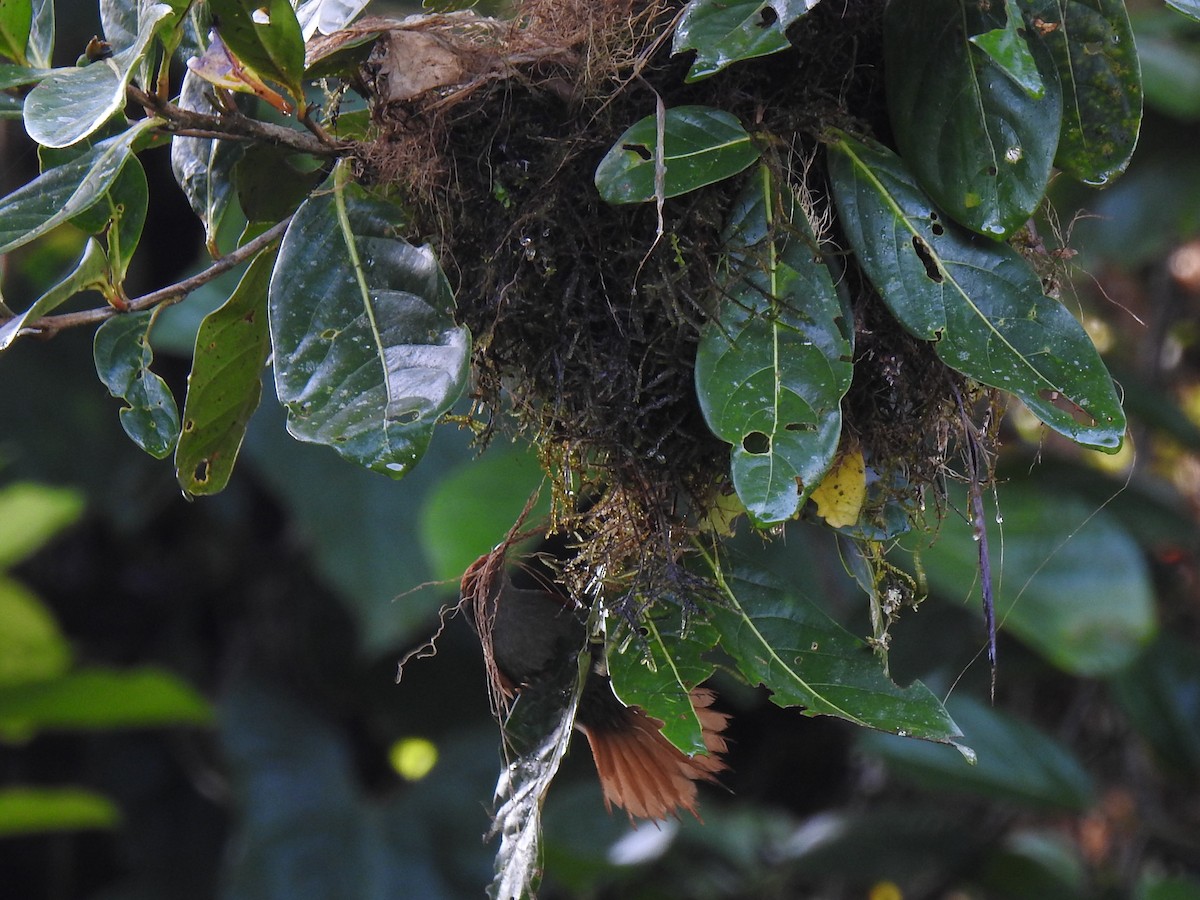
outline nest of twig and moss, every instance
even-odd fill
[[[407,200],[421,237],[434,243],[456,289],[459,317],[475,337],[473,411],[484,436],[511,423],[538,444],[555,490],[557,526],[583,537],[582,565],[608,573],[632,571],[670,580],[708,505],[728,478],[728,446],[710,433],[697,406],[693,367],[700,330],[720,298],[715,275],[721,256],[721,233],[737,179],[666,202],[660,230],[655,204],[614,207],[602,202],[592,182],[596,164],[625,129],[663,104],[705,103],[734,113],[767,145],[789,179],[829,213],[817,144],[829,125],[879,132],[883,127],[879,0],[820,3],[792,29],[793,51],[743,63],[694,85],[684,84],[688,60],[670,57],[670,28],[683,5],[679,0],[523,0],[511,19],[500,21],[464,14],[428,17],[381,40],[364,72],[379,136],[359,154],[364,178],[389,185]],[[923,342],[907,338],[853,268],[846,276],[859,334],[854,385],[844,405],[848,432],[856,436],[878,471],[903,471],[908,485],[937,482],[955,421],[954,377]],[[424,83],[409,71],[417,50],[428,55]],[[410,63],[402,80],[394,57],[405,52]]]

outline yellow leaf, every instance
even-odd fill
[[[841,455],[811,496],[817,506],[817,512],[831,527],[838,528],[857,524],[866,495],[865,465],[861,450],[856,446]]]

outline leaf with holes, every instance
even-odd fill
[[[665,111],[662,157],[665,165],[664,198],[674,197],[725,179],[742,171],[758,159],[760,153],[736,117],[726,112],[703,106],[684,106]],[[613,204],[648,202],[656,198],[656,160],[658,144],[658,121],[656,115],[650,115],[636,123],[623,134],[600,162],[595,174],[595,183],[604,201]]]
[[[696,616],[685,622],[678,607],[670,607],[664,613],[645,616],[638,634],[629,636],[622,648],[609,651],[607,662],[614,690],[625,704],[639,706],[649,715],[664,722],[662,734],[681,750],[689,755],[706,752],[701,726],[689,696],[691,690],[712,675],[716,665],[703,657],[717,644],[719,634],[711,624]]]
[[[752,518],[762,525],[791,519],[823,477],[836,455],[841,428],[840,400],[850,385],[852,345],[846,317],[827,269],[819,259],[811,226],[787,189],[778,190],[767,167],[761,167],[735,206],[725,235],[730,268],[720,294],[724,298],[717,316],[704,327],[696,357],[695,378],[701,409],[712,432],[732,444],[731,470],[734,486]]]
[[[247,424],[260,403],[263,373],[270,349],[266,309],[267,291],[277,251],[273,249],[262,252],[254,259],[229,299],[201,322],[196,339],[192,368],[188,381],[181,432],[175,455],[176,479],[188,495],[218,494],[227,484],[245,435]]]
[[[94,133],[125,107],[126,89],[137,65],[149,51],[152,40],[158,32],[171,24],[173,16],[171,7],[163,3],[146,7],[136,42],[132,46],[111,58],[99,60],[87,66],[59,69],[38,83],[25,99],[24,120],[28,135],[43,146],[59,148],[72,145]]]
[[[751,684],[762,684],[771,691],[771,701],[782,707],[800,707],[807,716],[828,715],[893,734],[953,744],[971,761],[974,754],[954,741],[962,733],[940,702],[919,680],[901,689],[886,676],[881,662],[862,641],[843,629],[816,606],[763,571],[739,564],[730,573],[715,572],[726,602],[711,606],[711,619],[721,633],[721,644]]]
[[[1062,113],[1061,89],[1046,48],[1037,40],[1030,44],[1046,92],[1035,100],[985,51],[971,42],[970,37],[1005,28],[1004,7],[959,0],[896,0],[887,5],[884,28],[885,74],[889,113],[898,148],[924,188],[946,212],[971,229],[998,239],[1010,234],[1027,220],[1044,196],[1058,142]]]
[[[787,49],[790,45],[785,33],[787,28],[816,5],[819,0],[691,0],[674,31],[672,54],[695,50],[696,55],[685,81],[692,82],[710,76],[736,62],[768,55]]]
[[[1126,170],[1138,138],[1142,113],[1142,85],[1137,51],[1124,0],[1022,0],[1033,28],[1041,35],[1053,58],[1062,86],[1064,103],[1062,132],[1055,161],[1059,168],[1078,179],[1096,186],[1107,184]]]
[[[120,410],[120,421],[127,435],[143,450],[158,459],[166,458],[174,448],[180,431],[179,414],[174,398],[162,378],[149,370],[154,356],[147,336],[153,320],[153,311],[120,315],[108,320],[97,330],[94,340],[94,358],[98,375],[113,396],[124,400],[128,405]]]
[[[1084,329],[1061,303],[1044,295],[1038,278],[1010,246],[979,238],[945,219],[916,183],[899,158],[885,148],[844,137],[829,147],[831,177],[840,220],[863,268],[891,311],[911,334],[934,342],[934,350],[947,365],[980,382],[1016,394],[1046,425],[1080,444],[1111,453],[1120,448],[1126,421],[1111,378]]]
[[[316,193],[299,208],[286,233],[270,284],[269,311],[277,395],[288,411],[288,430],[297,439],[332,446],[340,455],[365,467],[398,478],[407,473],[425,451],[438,418],[457,400],[466,383],[470,350],[470,332],[454,323],[454,297],[430,248],[412,246],[398,236],[404,217],[397,206],[368,197],[360,187],[337,183],[332,190]]]

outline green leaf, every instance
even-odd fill
[[[622,646],[610,648],[607,659],[613,689],[625,704],[639,706],[648,714],[664,723],[662,733],[670,742],[688,755],[707,752],[700,723],[689,697],[690,690],[713,675],[715,665],[703,657],[716,646],[720,635],[714,627],[696,616],[684,622],[678,607],[669,607],[664,613],[656,612],[642,618],[638,634],[628,636]]]
[[[663,127],[662,154],[665,167],[663,197],[671,198],[723,180],[744,170],[759,158],[760,153],[735,116],[723,111],[703,106],[683,106],[667,110]],[[603,199],[612,204],[648,202],[656,198],[656,167],[659,143],[657,115],[649,115],[630,127],[616,142],[599,164],[595,174],[595,183]]]
[[[1063,91],[1063,129],[1054,163],[1070,175],[1091,185],[1105,185],[1125,171],[1138,139],[1142,113],[1142,89],[1138,55],[1124,0],[1023,0],[1030,21],[1051,53]]]
[[[248,221],[274,224],[291,215],[308,196],[324,180],[326,173],[319,167],[306,172],[294,166],[294,161],[307,159],[283,148],[266,145],[257,145],[247,148],[239,161],[235,164],[233,174],[240,206]]]
[[[673,55],[695,49],[696,56],[685,80],[691,82],[707,77],[738,61],[765,56],[787,49],[790,45],[785,34],[786,29],[815,6],[818,0],[691,0],[675,29],[672,48]]]
[[[1113,694],[1132,727],[1152,748],[1158,760],[1173,772],[1194,780],[1200,773],[1200,675],[1194,646],[1172,635],[1165,635],[1149,647],[1132,666],[1117,675],[1111,683]]]
[[[1045,96],[1045,85],[1038,71],[1037,64],[1027,42],[1025,25],[1015,0],[1005,0],[1005,23],[1003,27],[968,37],[969,41],[985,53],[1031,98],[1037,99]]]
[[[176,135],[171,139],[171,158],[172,172],[194,211],[204,225],[207,242],[210,248],[215,247],[216,234],[223,215],[233,195],[232,169],[245,150],[241,142]],[[189,69],[185,74],[178,104],[182,109],[211,114],[214,110],[208,83]]]
[[[74,788],[7,787],[0,790],[0,837],[9,837],[77,830],[115,828],[120,822],[120,813],[110,800],[89,790]]]
[[[1069,494],[1054,491],[1051,485],[1026,482],[1006,483],[999,498],[1003,524],[992,524],[992,531],[1002,530],[1002,540],[992,537],[997,622],[1062,670],[1079,676],[1102,676],[1121,671],[1137,657],[1156,631],[1153,589],[1140,547],[1108,512]],[[956,515],[943,521],[936,544],[920,551],[929,583],[940,596],[978,606],[978,547],[969,524]]]
[[[1186,16],[1195,20],[1200,21],[1200,3],[1195,0],[1166,0],[1167,5]]]
[[[969,36],[1004,28],[1003,7],[978,4],[965,0],[896,0],[887,6],[884,28],[886,86],[890,119],[900,152],[920,182],[943,210],[971,229],[996,238],[1008,236],[1028,219],[1044,196],[1058,142],[1062,113],[1062,95],[1046,50],[1037,41],[1031,45],[1045,89],[1045,95],[1034,100],[989,55],[970,43]]]
[[[109,267],[105,252],[95,238],[89,238],[79,261],[68,276],[51,288],[22,313],[0,325],[0,351],[6,350],[20,335],[23,329],[79,293],[90,290],[100,290],[107,294],[111,293]]]
[[[717,318],[704,325],[697,353],[695,375],[700,406],[712,431],[733,445],[731,471],[737,494],[756,523],[771,524],[791,518],[828,470],[836,453],[841,429],[840,401],[850,385],[852,344],[842,308],[828,270],[816,255],[812,226],[788,189],[775,186],[768,168],[761,167],[734,208],[727,231],[730,274],[719,290],[723,298]]]
[[[87,152],[68,162],[50,169],[32,181],[0,200],[0,255],[24,245],[90,208],[104,198],[123,166],[132,154],[132,145],[143,132],[155,124],[154,120],[143,120],[122,134],[100,143]]]
[[[940,215],[896,156],[883,148],[845,138],[829,146],[831,177],[841,222],[864,270],[894,315],[914,336],[933,341],[938,356],[948,365],[978,381],[1016,394],[1047,426],[1081,444],[1111,453],[1120,448],[1126,423],[1112,380],[1082,326],[1059,302],[1044,295],[1038,278],[1014,249],[964,232]]]
[[[421,546],[431,563],[435,580],[457,581],[470,564],[499,543],[520,515],[527,501],[544,482],[545,476],[536,456],[529,448],[520,446],[498,447],[495,442],[481,458],[469,460],[439,479],[422,504],[417,525]],[[528,523],[534,523],[549,512],[549,490],[548,486],[530,513]]]
[[[470,352],[470,332],[454,323],[452,292],[430,248],[412,246],[398,236],[403,217],[395,205],[369,198],[359,187],[339,185],[332,191],[315,194],[301,206],[287,230],[270,285],[269,306],[277,395],[288,410],[288,431],[298,439],[331,446],[346,459],[398,479],[410,470],[427,448],[436,421],[457,399],[466,384]]]
[[[77,521],[83,511],[84,501],[77,491],[24,482],[18,482],[0,488],[0,570],[6,570],[26,559],[42,547],[60,531]]]
[[[126,670],[84,669],[54,679],[0,688],[0,735],[22,740],[41,730],[135,728],[174,725],[208,725],[212,719],[212,711],[206,700],[175,675],[154,667]]]
[[[246,433],[247,424],[261,401],[262,375],[270,350],[266,305],[268,287],[277,250],[265,250],[254,259],[231,296],[221,307],[205,317],[198,330],[182,420],[182,426],[175,456],[176,478],[188,495],[206,495],[221,492],[228,482]]]
[[[39,599],[20,584],[0,574],[0,688],[11,685],[44,680],[61,675],[68,669],[71,657],[70,648],[52,616]]]
[[[290,0],[210,0],[210,8],[219,25],[219,33],[228,48],[242,63],[262,77],[270,79],[285,87],[297,103],[303,103],[304,39]]]
[[[877,658],[865,643],[840,627],[814,604],[776,581],[774,577],[743,564],[727,574],[715,572],[726,602],[712,607],[712,620],[721,634],[721,645],[752,684],[761,683],[772,692],[771,701],[782,707],[801,707],[805,715],[830,715],[861,725],[909,737],[954,744],[969,761],[972,752],[954,741],[962,732],[934,695],[918,680],[903,690],[890,681]]]
[[[1086,770],[1066,746],[1031,725],[989,708],[974,699],[959,696],[946,704],[978,758],[977,766],[964,765],[961,757],[946,748],[927,743],[900,740],[890,735],[866,733],[860,736],[861,746],[871,754],[881,757],[896,776],[926,791],[976,794],[1004,802],[1037,808],[1083,811],[1095,801],[1095,788]]]
[[[25,128],[32,139],[47,147],[65,147],[76,143],[94,133],[125,107],[126,91],[135,67],[146,54],[156,33],[169,24],[172,11],[170,7],[161,3],[146,7],[136,44],[109,59],[103,59],[84,67],[73,67],[57,70],[37,84],[26,98],[24,109]]]
[[[27,48],[33,17],[31,0],[0,0],[0,55],[8,58],[21,65],[27,65]]]
[[[6,90],[10,88],[36,83],[51,73],[51,69],[36,68],[20,65],[0,64],[0,90]]]
[[[94,341],[94,357],[98,375],[113,396],[123,400],[129,405],[120,410],[120,421],[128,436],[143,450],[158,459],[164,458],[174,450],[180,431],[179,413],[174,398],[162,378],[149,370],[154,356],[147,336],[153,320],[153,311],[120,315],[108,320],[97,330]]]
[[[28,65],[39,68],[49,69],[52,64],[51,60],[54,44],[55,21],[53,0],[32,0],[33,14],[28,44],[26,49]]]
[[[107,246],[108,283],[118,289],[124,283],[130,263],[140,240],[149,202],[148,183],[142,163],[134,156],[129,159],[108,191],[100,202],[72,220],[72,224],[91,234],[104,234]]]

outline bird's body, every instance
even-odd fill
[[[592,751],[607,807],[620,806],[632,817],[661,819],[685,809],[697,817],[697,780],[714,782],[725,765],[720,755],[727,749],[722,733],[728,717],[712,708],[713,693],[703,688],[693,689],[691,699],[702,728],[708,754],[686,755],[662,736],[662,722],[645,714],[639,707],[624,705],[614,693],[601,658],[595,660],[584,686],[574,721],[577,729],[585,735]],[[482,557],[463,576],[462,590],[472,624],[479,633],[488,665],[502,695],[512,699],[525,687],[534,686],[583,652],[588,638],[583,613],[564,596],[553,591],[517,588],[502,569],[490,564],[492,557]]]

